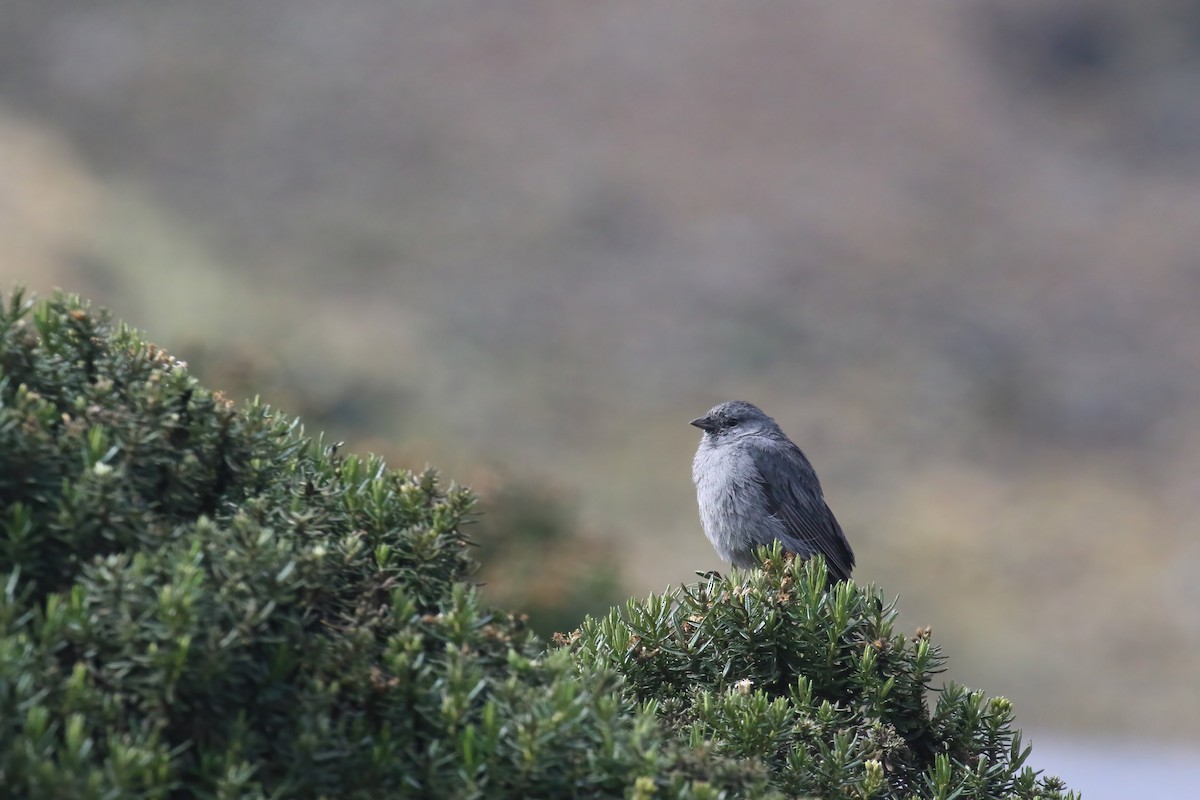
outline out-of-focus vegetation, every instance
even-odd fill
[[[529,543],[508,550],[519,565],[477,578],[501,594],[508,576],[570,583],[616,575],[637,593],[719,566],[698,529],[687,466],[696,440],[686,421],[718,400],[741,396],[765,406],[809,452],[859,556],[859,575],[903,593],[910,625],[933,623],[956,654],[957,677],[1014,697],[1029,723],[1199,736],[1200,696],[1189,690],[1200,667],[1200,528],[1200,114],[1191,98],[1200,61],[1195,2],[1067,2],[910,3],[860,12],[845,4],[729,4],[676,17],[632,3],[569,3],[535,16],[479,1],[455,4],[179,3],[14,1],[0,19],[0,254],[4,279],[85,292],[151,331],[207,380],[235,396],[261,394],[362,450],[385,451],[392,463],[474,477],[496,469],[496,489],[580,534],[581,545],[555,548],[567,566],[538,569]],[[1124,698],[1155,675],[1135,705]]]

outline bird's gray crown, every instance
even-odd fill
[[[692,420],[690,424],[700,428],[708,434],[719,435],[725,432],[747,427],[758,428],[777,428],[775,421],[756,406],[746,401],[729,401],[714,406],[705,416]]]

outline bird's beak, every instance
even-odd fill
[[[701,417],[690,421],[690,425],[694,426],[706,431],[711,431],[711,422],[708,417]]]

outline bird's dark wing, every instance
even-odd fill
[[[816,474],[804,454],[792,442],[771,440],[766,443],[757,443],[750,446],[754,461],[771,513],[784,523],[788,537],[782,540],[784,548],[805,558],[819,552],[824,556],[832,580],[848,579],[855,564],[853,552],[838,522],[824,500]]]

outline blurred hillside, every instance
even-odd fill
[[[577,505],[579,528],[618,561],[627,592],[641,594],[719,565],[699,530],[689,472],[697,434],[685,423],[720,399],[745,398],[764,406],[811,455],[860,559],[858,576],[902,595],[911,625],[932,624],[965,681],[1014,698],[1021,724],[1200,737],[1200,523],[1200,59],[1200,2],[1012,2],[871,4],[718,4],[684,13],[638,2],[198,2],[12,0],[0,18],[0,279],[81,292],[146,330],[216,387],[264,396],[355,448],[386,452],[399,465],[435,464],[464,481],[496,471]]]

